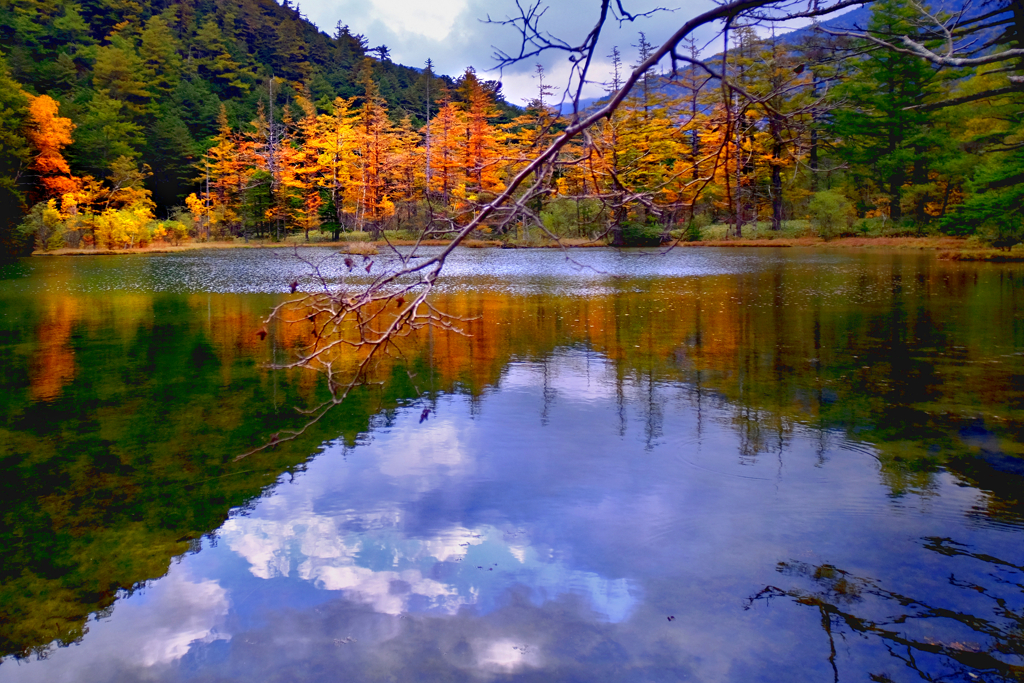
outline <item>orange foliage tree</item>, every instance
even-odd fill
[[[74,192],[79,188],[80,182],[72,176],[70,168],[62,153],[63,148],[72,143],[72,132],[75,126],[70,119],[59,116],[59,103],[47,95],[41,95],[31,99],[29,106],[29,120],[25,135],[36,152],[28,168],[37,176],[41,186],[38,198],[60,197],[65,194]]]

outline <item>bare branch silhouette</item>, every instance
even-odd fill
[[[330,398],[304,411],[310,418],[302,428],[279,433],[241,458],[299,436],[357,387],[370,382],[379,358],[401,352],[398,342],[404,337],[428,327],[463,333],[466,320],[442,312],[429,299],[451,253],[479,229],[492,225],[504,230],[515,221],[529,221],[560,247],[567,249],[561,238],[548,230],[530,201],[546,193],[554,169],[566,165],[580,165],[596,157],[589,129],[613,116],[644,76],[663,60],[688,64],[706,73],[705,83],[717,80],[726,92],[784,118],[764,97],[750,92],[732,78],[726,58],[719,69],[678,48],[698,28],[724,21],[726,27],[744,16],[754,21],[783,22],[795,17],[819,17],[860,2],[846,0],[806,9],[794,0],[730,0],[687,20],[659,47],[651,49],[595,111],[581,112],[580,103],[602,32],[608,21],[630,22],[663,9],[640,13],[629,12],[621,0],[600,0],[597,20],[581,43],[573,45],[543,30],[544,7],[538,2],[525,5],[517,1],[519,16],[495,22],[519,31],[520,49],[514,54],[496,53],[499,68],[552,51],[568,52],[572,67],[573,113],[549,142],[536,148],[533,157],[519,161],[511,178],[489,201],[475,202],[455,216],[431,210],[430,220],[410,249],[401,249],[387,242],[386,253],[372,260],[367,254],[358,265],[352,255],[341,255],[348,275],[362,271],[373,278],[343,277],[341,282],[329,282],[320,265],[306,261],[318,290],[286,301],[274,308],[263,323],[308,326],[310,342],[298,350],[297,358],[277,367],[316,372],[326,377]],[[630,201],[646,206],[657,216],[665,212],[650,201],[658,186],[634,192],[613,174],[616,194],[598,198],[615,209]],[[708,169],[698,170],[710,158],[712,177],[730,137],[725,134],[720,149],[693,160],[695,177],[686,184],[698,193],[710,182]],[[426,238],[440,236],[448,239],[438,251],[423,253],[420,248]],[[561,158],[572,141],[584,139],[586,151],[576,158]]]

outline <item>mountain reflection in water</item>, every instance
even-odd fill
[[[436,305],[473,321],[469,337],[432,332],[407,341],[404,357],[378,369],[383,388],[362,390],[303,439],[233,462],[271,432],[301,423],[294,410],[324,395],[315,375],[266,371],[263,362],[285,358],[308,331],[300,325],[274,327],[264,342],[254,332],[299,265],[264,253],[205,254],[134,259],[35,259],[0,270],[0,457],[5,475],[0,496],[1,680],[489,680],[792,680],[1016,680],[1021,678],[1022,551],[1021,472],[1024,325],[1020,268],[939,262],[927,255],[797,253],[793,250],[692,250],[663,257],[585,251],[599,269],[579,271],[555,252],[505,253],[484,250],[459,255]]]

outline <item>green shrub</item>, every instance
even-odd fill
[[[549,202],[540,215],[545,228],[556,237],[586,237],[599,232],[603,230],[603,206],[599,200],[591,198],[584,198],[562,197]]]
[[[38,249],[48,250],[62,247],[65,226],[57,209],[55,199],[50,201],[37,203],[24,218],[19,228],[19,232],[32,244]]]
[[[412,229],[399,229],[397,230],[388,230],[384,231],[384,236],[390,240],[417,240],[420,236],[420,232]]]
[[[808,211],[812,225],[818,235],[827,240],[838,236],[851,226],[855,214],[851,202],[842,194],[833,190],[826,190],[815,193],[808,206]]]
[[[967,202],[957,207],[941,220],[942,229],[951,234],[965,235],[974,232],[987,244],[1002,249],[1007,249],[1016,244],[1024,241],[1024,217],[1020,204],[1024,198],[1024,191],[1014,193],[1007,190],[1001,192],[989,190],[970,197]]]
[[[875,217],[871,218],[863,218],[856,221],[853,226],[853,231],[857,233],[861,236],[867,236],[871,235],[876,236],[881,235],[885,225],[885,219],[880,217]]]
[[[650,220],[648,223],[632,222],[626,222],[621,226],[622,242],[622,246],[627,247],[656,247],[660,245],[662,241],[663,230],[660,225]]]
[[[371,233],[366,231],[353,231],[342,233],[339,237],[339,241],[352,242],[367,242],[371,241],[372,237]]]
[[[681,236],[682,241],[691,242],[701,241],[703,238],[703,232],[702,228],[692,216],[690,220],[686,225]]]

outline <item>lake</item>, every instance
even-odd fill
[[[1024,675],[1024,266],[947,262],[925,252],[701,248],[659,252],[521,250],[458,250],[433,298],[436,307],[467,319],[464,335],[432,330],[412,336],[376,370],[375,379],[297,439],[235,461],[235,457],[304,422],[297,409],[317,404],[327,393],[318,373],[268,369],[293,357],[309,328],[280,323],[257,335],[270,308],[287,297],[289,282],[315,288],[308,266],[286,251],[226,250],[132,257],[32,258],[0,268],[0,681],[918,681],[1020,681]],[[330,280],[342,267],[329,250],[303,250]]]

